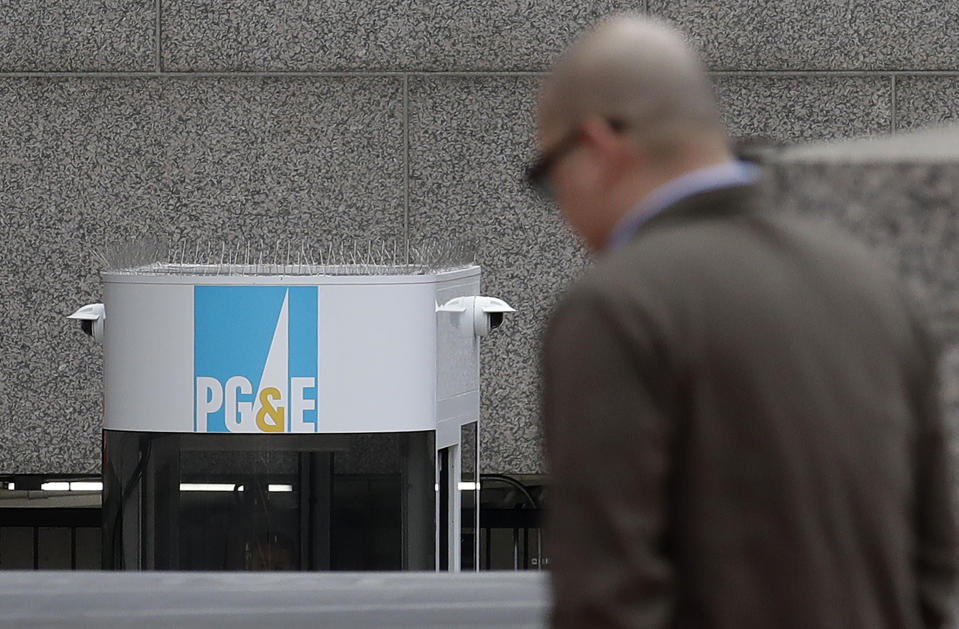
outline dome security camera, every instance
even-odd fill
[[[488,335],[490,331],[500,326],[503,322],[506,314],[516,311],[504,301],[500,299],[485,296],[456,297],[437,309],[441,312],[454,313],[458,315],[458,327],[466,334],[481,337]]]
[[[91,336],[98,342],[102,342],[103,338],[105,315],[105,309],[104,304],[98,303],[85,305],[67,317],[79,321],[82,329],[85,333]]]

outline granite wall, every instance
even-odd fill
[[[582,250],[558,220],[555,207],[523,187],[519,175],[535,149],[531,129],[536,87],[549,63],[579,31],[603,15],[624,10],[646,11],[674,20],[702,45],[733,135],[790,142],[896,131],[959,117],[959,5],[953,0],[850,0],[603,0],[598,2],[530,0],[461,3],[318,0],[27,0],[0,4],[0,296],[7,322],[0,341],[0,473],[88,473],[99,471],[100,350],[63,318],[77,306],[101,298],[94,252],[109,243],[149,234],[174,238],[198,232],[300,240],[305,232],[360,237],[441,238],[475,228],[487,293],[507,298],[520,312],[486,342],[484,353],[484,464],[487,472],[542,473],[541,436],[536,417],[536,345],[540,327],[556,294],[586,264]]]
[[[940,390],[947,424],[952,434],[952,451],[959,474],[959,124],[882,139],[824,143],[789,148],[771,158],[764,173],[768,207],[823,222],[853,234],[890,268],[898,272],[924,315],[941,349]]]

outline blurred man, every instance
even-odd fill
[[[733,161],[706,75],[681,36],[662,24],[639,18],[622,18],[600,25],[572,48],[544,84],[537,117],[543,156],[528,174],[549,187],[568,221],[599,260],[562,301],[550,322],[544,345],[544,418],[554,487],[550,528],[555,627],[606,627],[728,629],[858,629],[944,627],[950,615],[957,572],[957,532],[952,510],[944,433],[938,406],[934,349],[899,286],[858,247],[830,233],[791,223],[758,203],[752,167]]]

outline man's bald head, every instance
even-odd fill
[[[643,17],[618,17],[603,23],[591,30],[571,48],[556,66],[541,90],[539,108],[540,134],[559,136],[568,132],[590,114],[625,123],[633,137],[654,154],[665,157],[674,150],[698,139],[712,143],[725,142],[725,134],[716,107],[710,82],[696,54],[678,32],[661,22]]]

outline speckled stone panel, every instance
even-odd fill
[[[522,179],[524,168],[534,154],[533,117],[538,79],[527,77],[417,77],[410,82],[410,238],[456,238],[472,234],[478,245],[478,260],[483,268],[483,293],[502,298],[518,310],[482,342],[482,471],[519,474],[543,472],[542,438],[539,420],[539,345],[542,328],[556,297],[586,264],[583,249],[561,221],[557,208],[526,186]]]
[[[649,0],[649,11],[678,23],[701,48],[708,66],[717,70],[925,70],[954,69],[959,50],[959,4],[951,0],[935,0],[909,3],[898,0],[852,0],[841,2],[825,0]]]
[[[952,76],[903,76],[897,78],[897,129],[904,130],[933,125],[959,122],[959,74]]]
[[[554,2],[547,0],[514,0],[488,3],[405,0],[384,3],[317,0],[290,2],[286,0],[243,0],[227,3],[210,0],[164,0],[162,11],[162,44],[164,69],[188,71],[233,70],[521,70],[545,68],[580,31],[604,15],[628,9],[642,8],[642,1],[617,0]]]
[[[284,242],[322,242],[329,239],[384,239],[402,237],[404,206],[404,159],[402,79],[396,78],[327,78],[295,77],[254,79],[175,79],[161,84],[165,121],[157,133],[162,162],[166,211],[178,217],[173,238],[186,234],[213,234],[230,241],[252,239],[267,249]]]
[[[485,470],[515,473],[536,473],[544,471],[538,403],[539,337],[554,300],[587,263],[583,249],[562,223],[557,207],[526,187],[522,180],[523,169],[535,152],[533,122],[538,77],[412,77],[410,84],[410,238],[459,238],[469,234],[477,240],[484,273],[484,291],[512,303],[519,311],[483,343],[483,464]],[[739,137],[761,136],[783,142],[860,135],[886,130],[890,123],[891,90],[887,79],[766,78],[718,77],[717,91],[733,134]]]
[[[882,77],[762,76],[735,76],[721,75],[714,77],[718,97],[725,121],[732,136],[738,139],[752,138],[784,143],[860,136],[889,132],[892,118],[892,92],[891,79]]]
[[[403,117],[402,80],[391,78],[290,78],[274,79],[0,79],[0,215],[2,233],[0,303],[4,304],[8,326],[0,341],[0,473],[98,472],[100,452],[101,349],[63,317],[81,305],[102,299],[95,252],[110,244],[148,235],[161,240],[248,240],[257,248],[322,241],[329,237],[401,237],[404,223]]]
[[[0,3],[0,72],[71,71],[135,71],[154,70],[156,61],[156,0],[18,0]]]
[[[891,268],[897,270],[926,311],[934,333],[943,346],[942,392],[951,426],[959,429],[959,163],[955,162],[919,164],[891,163],[878,164],[794,163],[771,166],[768,175],[770,206],[836,224],[867,244]]]

